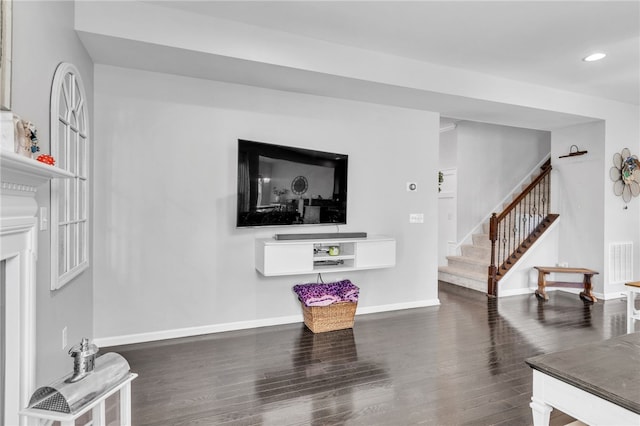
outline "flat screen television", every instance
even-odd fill
[[[348,155],[238,139],[237,194],[237,227],[279,226],[325,224],[346,224],[347,212],[347,175]]]

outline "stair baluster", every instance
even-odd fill
[[[550,181],[551,165],[549,161],[541,167],[542,172],[499,214],[493,213],[490,219],[489,236],[491,243],[491,262],[488,268],[488,277],[487,294],[492,297],[497,297],[498,290],[497,286],[499,281],[506,273],[524,254],[532,244],[559,215],[550,213]]]

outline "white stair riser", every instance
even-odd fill
[[[481,281],[444,272],[439,272],[439,280],[454,284],[463,287],[486,293],[487,289],[487,281]]]
[[[482,230],[484,234],[489,234],[490,232],[490,222],[483,223]]]
[[[487,273],[488,269],[488,264],[486,265],[464,262],[463,260],[455,259],[448,259],[448,265],[452,268],[468,271],[475,272],[480,274]]]
[[[490,248],[473,245],[462,245],[461,250],[462,256],[484,261],[488,264],[490,260],[490,252],[491,254]]]
[[[479,246],[482,247],[491,248],[491,242],[489,238],[488,234],[474,234],[472,237],[473,245]]]

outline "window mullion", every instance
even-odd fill
[[[76,88],[75,75],[71,73],[70,76],[69,86],[70,96],[69,113],[73,113],[76,102],[77,92]]]
[[[80,233],[79,229],[80,212],[80,178],[76,176],[76,184],[74,198],[75,196],[75,212],[76,224],[74,224],[75,230],[75,240],[74,244],[75,260],[74,267],[79,265],[80,261],[80,255],[79,251],[80,247]],[[78,172],[79,161],[77,161],[76,169]],[[76,147],[76,157],[78,152],[78,147]]]
[[[71,226],[70,224],[65,226],[65,239],[66,243],[65,248],[65,257],[66,261],[65,268],[65,273],[71,270],[71,257],[72,253],[71,248],[72,246],[70,242],[71,238]]]
[[[69,129],[69,126],[67,124],[67,131],[65,132],[64,149],[64,154],[65,160],[67,167],[67,171],[72,171],[71,165],[70,160],[71,162],[70,155],[70,139],[71,139],[70,135],[71,133]]]

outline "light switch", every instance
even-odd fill
[[[409,223],[424,223],[424,214],[422,213],[411,213],[409,219]]]
[[[48,210],[45,206],[40,208],[39,221],[39,230],[43,231],[48,229]]]
[[[416,182],[407,182],[406,185],[406,190],[409,192],[417,192],[418,188],[418,186]]]

